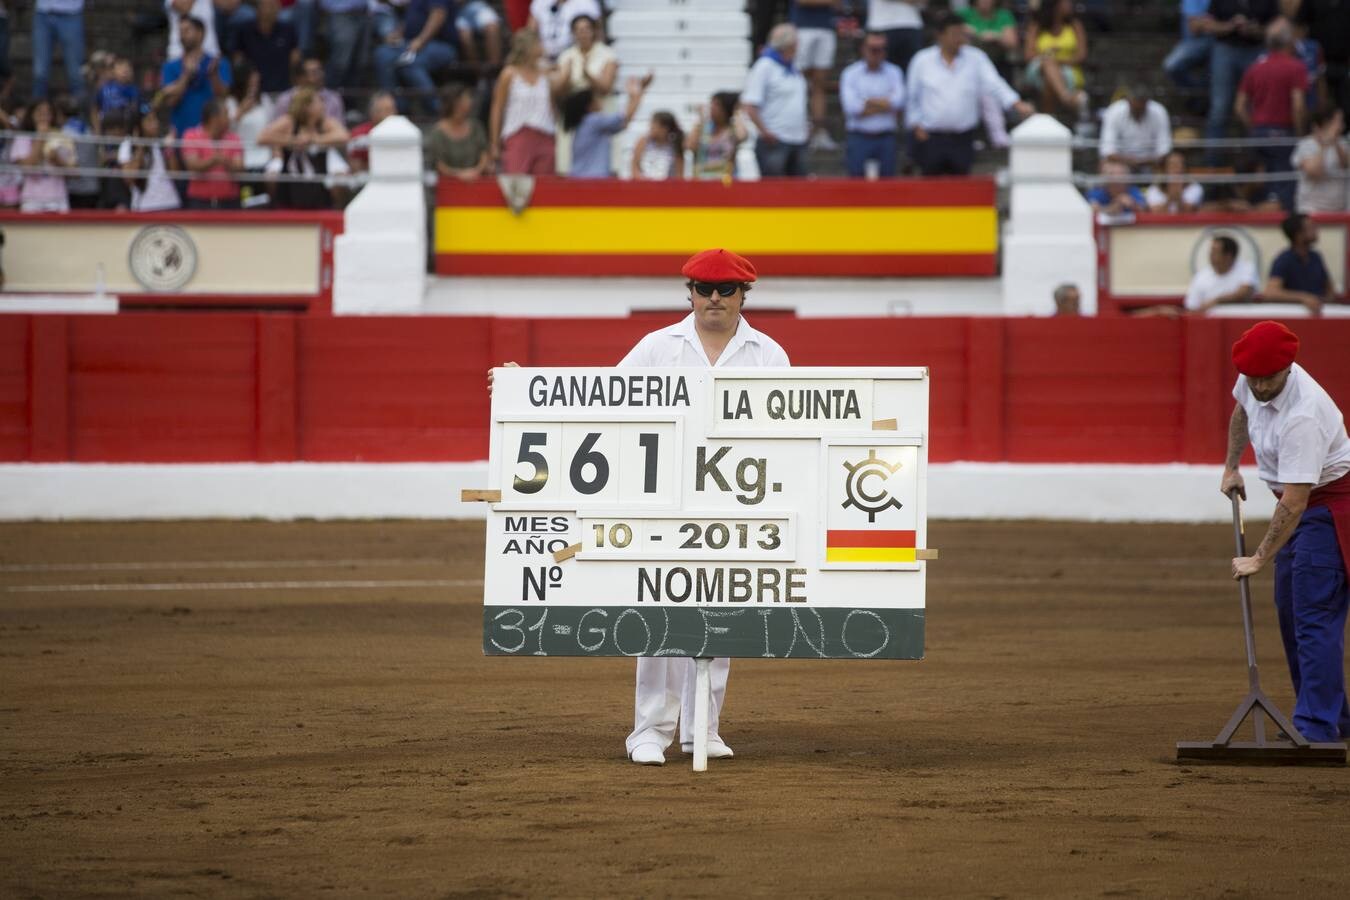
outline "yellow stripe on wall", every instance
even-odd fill
[[[826,548],[826,562],[916,562],[916,548]]]
[[[499,253],[512,254],[686,253],[710,246],[729,245],[746,254],[977,254],[997,251],[997,213],[992,207],[702,208],[540,207],[515,216],[506,209],[441,207],[436,210],[436,251],[451,254]]]

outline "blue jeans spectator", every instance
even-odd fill
[[[368,13],[363,9],[358,12],[328,12],[327,19],[328,62],[325,73],[326,86],[336,91],[346,87],[355,87],[365,53],[365,41],[369,19]]]
[[[1271,146],[1264,146],[1257,148],[1258,154],[1265,164],[1266,172],[1270,174],[1293,172],[1291,158],[1294,143],[1292,130],[1286,128],[1265,126],[1256,126],[1251,129],[1251,138],[1286,138],[1286,144]],[[1292,180],[1279,181],[1271,180],[1268,184],[1269,192],[1278,197],[1282,208],[1288,212],[1294,212],[1296,182]]]
[[[53,44],[57,41],[61,46],[68,90],[79,101],[84,101],[85,87],[81,70],[84,59],[84,26],[82,13],[55,13],[38,11],[33,14],[32,46],[33,50],[33,99],[42,99],[48,97]]]
[[[1211,140],[1224,138],[1238,86],[1245,71],[1262,52],[1261,47],[1241,45],[1220,41],[1216,41],[1213,47],[1210,64],[1210,103],[1204,136]],[[1206,151],[1206,159],[1212,166],[1221,163],[1221,153],[1212,147]]]
[[[1164,73],[1178,86],[1184,88],[1197,88],[1204,84],[1204,79],[1196,77],[1195,70],[1209,68],[1212,50],[1215,42],[1212,36],[1187,37],[1176,45],[1163,62]]]
[[[309,56],[314,52],[316,35],[318,28],[319,10],[317,0],[298,0],[295,4],[280,11],[279,20],[290,24],[295,27],[302,56]]]
[[[780,141],[771,143],[761,140],[757,140],[754,152],[762,177],[802,177],[808,174],[806,163],[806,145],[785,143]]]
[[[454,47],[442,41],[432,40],[425,45],[411,62],[400,65],[400,59],[408,48],[406,42],[398,45],[382,44],[375,49],[374,60],[377,80],[381,89],[396,93],[400,83],[412,88],[423,98],[432,113],[439,114],[440,110],[432,73],[450,66],[456,61],[457,53]],[[407,112],[409,104],[404,98],[399,98],[400,111]]]
[[[846,136],[845,157],[847,171],[850,177],[863,177],[866,173],[866,165],[868,161],[876,160],[879,177],[894,177],[897,170],[897,132],[884,132],[872,134],[859,131],[849,131]]]
[[[220,48],[224,56],[232,57],[238,50],[238,36],[241,29],[249,23],[256,21],[257,15],[254,7],[242,2],[233,12],[227,14],[221,12],[219,8],[214,9],[214,26]]]

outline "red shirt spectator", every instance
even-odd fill
[[[1239,87],[1238,107],[1240,112],[1245,109],[1251,127],[1296,128],[1294,95],[1305,96],[1308,86],[1307,70],[1303,62],[1283,49],[1274,49],[1262,56],[1245,72]],[[1299,101],[1300,112],[1303,104]]]
[[[238,135],[229,130],[229,117],[223,106],[213,99],[207,105],[202,126],[189,129],[182,137],[182,155],[185,166],[196,176],[188,183],[187,196],[189,208],[206,208],[227,209],[239,207],[239,185],[231,175],[243,168],[243,147]]]

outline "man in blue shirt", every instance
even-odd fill
[[[453,23],[451,0],[410,0],[405,11],[403,26],[390,31],[382,45],[376,48],[374,59],[377,80],[381,88],[396,95],[399,82],[413,88],[433,112],[439,113],[439,104],[432,73],[453,64],[458,56],[455,47],[458,36]],[[399,106],[402,111],[407,111],[407,101],[400,99]]]
[[[1128,166],[1124,163],[1113,161],[1106,161],[1101,164],[1101,173],[1106,179],[1105,183],[1087,191],[1086,198],[1096,212],[1111,215],[1123,215],[1147,210],[1147,204],[1143,194],[1137,186],[1128,182],[1131,172]]]
[[[1280,226],[1290,243],[1290,248],[1282,252],[1273,262],[1264,293],[1264,300],[1294,302],[1304,305],[1314,315],[1320,315],[1323,303],[1335,302],[1334,286],[1322,257],[1313,247],[1318,238],[1317,226],[1307,215],[1295,214],[1286,218]]]
[[[224,97],[228,92],[232,76],[228,60],[207,54],[203,48],[206,24],[194,17],[183,17],[179,23],[179,33],[184,52],[181,58],[166,62],[162,69],[163,96],[171,107],[171,121],[178,136],[202,123],[202,110],[208,100]]]
[[[1211,18],[1208,13],[1210,0],[1181,0],[1181,39],[1164,60],[1163,69],[1170,79],[1180,87],[1193,88],[1201,86],[1204,82],[1196,77],[1196,69],[1207,70],[1214,41],[1213,35],[1203,30]]]
[[[841,105],[845,115],[846,129],[846,168],[851,177],[864,177],[868,161],[875,163],[879,177],[894,177],[897,169],[897,152],[898,120],[903,108],[905,95],[904,76],[900,68],[885,59],[887,47],[885,34],[869,31],[862,42],[862,57],[844,69],[839,79]]]

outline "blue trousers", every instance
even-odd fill
[[[1203,85],[1203,78],[1197,78],[1194,70],[1203,68],[1207,75],[1214,39],[1210,36],[1192,36],[1184,39],[1177,44],[1164,60],[1163,68],[1168,77],[1180,87],[1189,88],[1197,87]]]
[[[1257,148],[1257,152],[1264,162],[1267,173],[1286,173],[1292,171],[1291,157],[1293,152],[1293,143],[1283,146],[1266,146]],[[1296,181],[1270,181],[1269,188],[1279,198],[1282,208],[1288,212],[1294,212]],[[1256,126],[1251,129],[1251,136],[1255,138],[1294,138],[1294,133],[1290,129],[1266,126]]]
[[[62,13],[34,12],[32,28],[33,70],[33,99],[42,99],[48,97],[53,44],[58,42],[61,46],[68,90],[77,100],[82,100],[85,94],[84,83],[81,67],[84,61],[84,25],[82,13]]]
[[[1209,139],[1224,138],[1240,80],[1247,69],[1261,53],[1262,47],[1233,44],[1217,40],[1212,47],[1210,59],[1210,103],[1204,136]],[[1213,165],[1222,160],[1221,151],[1211,147],[1206,153],[1206,160]]]
[[[864,177],[866,164],[870,160],[877,160],[879,177],[894,177],[897,169],[897,132],[887,132],[872,134],[856,131],[849,131],[846,136],[845,157],[847,171],[850,177]]]
[[[1350,737],[1350,705],[1347,701],[1344,673],[1344,638],[1350,592],[1330,510],[1323,507],[1310,509],[1302,517],[1293,536],[1276,557],[1275,602],[1287,660],[1296,697],[1293,722],[1304,737],[1313,742],[1331,742]]]
[[[329,57],[325,73],[325,86],[339,91],[347,87],[356,87],[365,55],[367,26],[369,19],[368,13],[364,10],[357,13],[328,13],[326,33]]]
[[[410,64],[399,66],[397,61],[407,48],[406,43],[394,46],[382,43],[375,49],[374,62],[378,84],[382,89],[396,93],[400,82],[417,90],[419,99],[434,113],[440,113],[439,100],[436,93],[433,73],[452,65],[456,61],[457,52],[450,44],[437,40],[431,40],[423,47]],[[410,105],[406,99],[400,98],[398,105],[401,111],[407,112]]]

